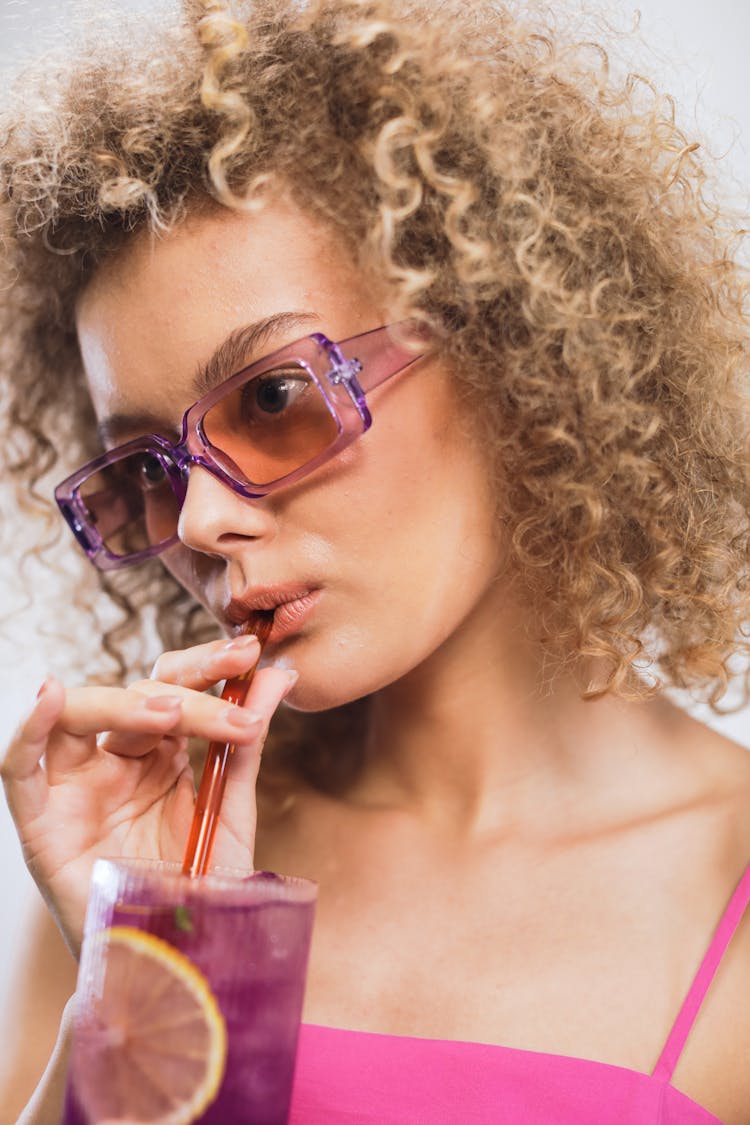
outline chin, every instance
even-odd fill
[[[404,680],[431,658],[435,650],[425,645],[405,645],[403,637],[394,645],[392,636],[385,641],[374,632],[356,631],[344,628],[298,637],[269,653],[269,662],[296,671],[300,677],[284,702],[297,712],[320,712],[334,709],[379,692]]]
[[[331,685],[305,682],[302,675],[300,679],[284,701],[285,706],[298,713],[320,713],[338,708],[364,697],[371,693],[366,690],[362,691],[354,688],[347,692],[345,686],[337,683],[336,690],[331,690]]]

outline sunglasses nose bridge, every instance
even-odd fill
[[[186,441],[182,441],[179,445],[173,447],[171,453],[173,462],[178,470],[181,480],[186,483],[191,465],[196,462],[197,458],[189,449]]]
[[[180,509],[185,502],[191,468],[198,467],[204,469],[217,481],[227,487],[233,488],[225,475],[210,456],[206,456],[206,450],[200,443],[198,438],[188,433],[187,437],[171,449],[171,458],[179,474],[180,496],[179,494]],[[192,448],[191,436],[198,445],[197,449]]]
[[[193,465],[198,465],[215,473],[214,467],[206,455],[206,451],[197,434],[186,425],[182,438],[179,442],[171,447],[170,452],[172,460],[178,470],[182,483],[186,488],[190,470]]]

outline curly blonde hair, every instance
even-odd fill
[[[488,456],[510,565],[525,591],[550,661],[556,668],[593,658],[609,672],[589,693],[649,694],[659,682],[701,690],[715,704],[727,686],[734,657],[747,649],[749,512],[746,279],[737,261],[734,226],[709,199],[703,157],[675,123],[672,103],[632,76],[615,82],[603,49],[569,42],[544,15],[518,15],[503,0],[256,0],[239,4],[194,0],[175,24],[119,45],[95,43],[66,66],[25,79],[1,123],[2,253],[0,352],[9,411],[3,424],[21,494],[58,464],[93,454],[94,421],[83,381],[73,319],[75,300],[103,260],[139,231],[171,229],[196,208],[252,207],[258,192],[282,182],[300,205],[339,232],[360,264],[388,283],[400,312],[431,324]],[[165,572],[139,570],[105,582],[123,617],[104,639],[114,656],[145,605],[156,605],[158,627],[167,644],[183,644],[205,626]]]

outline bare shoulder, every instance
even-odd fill
[[[726,1125],[750,1125],[750,898],[750,886],[746,879],[735,929],[707,991],[674,1074],[672,1084],[715,1114]],[[750,864],[750,751],[718,732],[690,719],[678,720],[700,801],[705,811],[703,822],[707,832],[703,841],[702,862],[696,863],[694,893],[711,904],[714,935],[725,907]],[[712,938],[710,930],[706,935],[706,945]],[[728,935],[729,927],[725,924],[721,930]]]
[[[714,847],[707,850],[707,857],[711,857],[715,866],[709,868],[721,889],[736,880],[750,861],[750,750],[716,730],[687,717],[687,735],[689,760],[694,768],[698,797],[704,796],[707,809],[712,810]]]

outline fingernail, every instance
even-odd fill
[[[141,705],[145,710],[159,712],[170,712],[179,710],[182,704],[182,700],[180,696],[151,696],[145,699]]]
[[[226,722],[241,729],[246,730],[256,726],[261,722],[261,717],[256,713],[236,706],[225,709],[224,716]]]
[[[258,639],[254,634],[242,634],[230,640],[223,645],[223,651],[247,650],[259,644]]]
[[[43,682],[40,687],[36,695],[36,699],[40,700],[47,691],[49,687],[50,683],[50,677],[47,677]]]
[[[290,669],[287,673],[287,683],[284,688],[282,699],[289,693],[299,679],[299,672]]]

